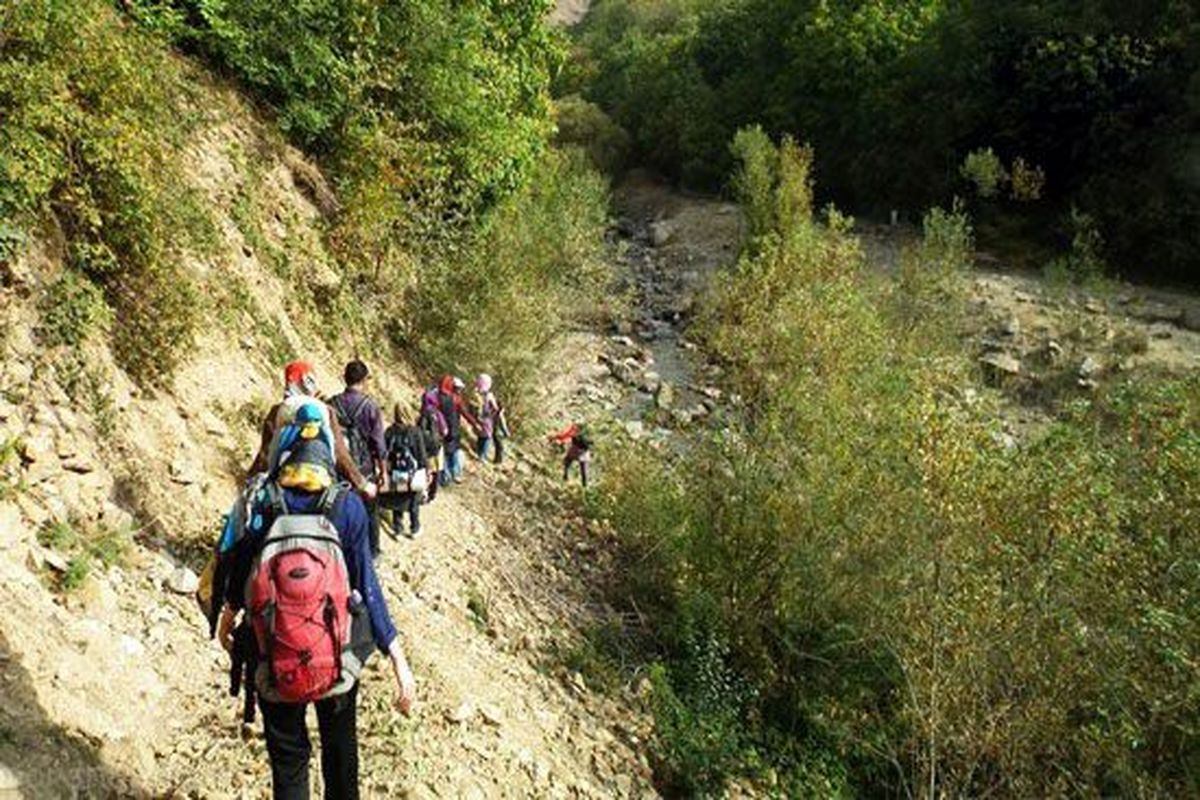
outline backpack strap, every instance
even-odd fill
[[[290,513],[285,499],[282,490],[277,481],[271,481],[265,487],[268,500],[270,507],[274,513],[280,516],[285,516]]]

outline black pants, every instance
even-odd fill
[[[271,765],[274,800],[306,800],[310,797],[309,770],[311,747],[305,721],[308,704],[271,703],[260,698],[267,748]],[[315,702],[320,736],[322,774],[324,781],[324,800],[358,800],[358,754],[356,716],[357,683],[350,691],[343,695]]]
[[[369,500],[364,498],[364,503],[369,519],[369,541],[370,551],[373,558],[377,558],[380,552],[380,520],[378,498]]]
[[[408,533],[412,534],[415,530],[421,527],[421,492],[404,492],[400,497],[400,503],[392,506],[391,519],[391,526],[398,537],[404,528],[402,521],[404,512],[408,512]]]

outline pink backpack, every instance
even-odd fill
[[[277,513],[251,569],[245,591],[246,607],[257,642],[259,659],[255,682],[259,695],[273,702],[304,703],[348,691],[363,667],[351,648],[351,587],[338,533],[328,517],[337,495],[336,488],[327,491],[316,514],[289,514],[278,487],[272,483],[267,489]]]

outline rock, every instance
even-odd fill
[[[78,474],[88,474],[94,472],[95,466],[88,460],[80,456],[75,456],[69,458],[62,463],[62,467],[66,470]]]
[[[181,485],[192,485],[200,482],[200,476],[196,467],[187,461],[182,456],[178,456],[171,464],[169,470],[170,476],[172,481]]]
[[[1084,305],[1084,310],[1089,313],[1096,314],[1104,313],[1107,310],[1104,304],[1097,300],[1093,299],[1088,299]]]
[[[1092,377],[1100,371],[1100,364],[1090,356],[1087,356],[1080,365],[1078,370],[1078,374],[1081,379],[1087,379]]]
[[[629,349],[638,349],[638,347],[629,335],[621,334],[610,336],[610,341],[622,347]]]
[[[21,789],[21,780],[10,767],[0,762],[0,792],[6,793],[11,792],[16,792]]]
[[[656,371],[648,370],[643,374],[640,386],[642,390],[653,394],[657,392],[662,383],[662,378]]]
[[[181,566],[172,572],[166,583],[167,586],[171,591],[181,595],[190,595],[195,593],[199,587],[199,578],[191,569],[185,566]]]
[[[1018,302],[1025,303],[1031,303],[1035,302],[1035,298],[1028,293],[1021,291],[1015,291],[1013,295]]]
[[[1019,375],[1021,372],[1021,365],[1020,361],[1010,354],[1002,352],[993,352],[985,355],[979,359],[981,363],[991,368],[998,373],[1008,375]]]
[[[639,420],[629,420],[624,423],[624,427],[628,435],[635,439],[641,439],[645,434],[645,426],[643,422]]]
[[[1015,337],[1020,335],[1021,327],[1019,319],[1015,316],[1011,316],[1001,323],[1000,332],[1004,337]]]
[[[1131,316],[1153,323],[1158,322],[1164,322],[1174,324],[1180,323],[1184,315],[1184,309],[1177,307],[1155,302],[1150,302],[1130,309]]]
[[[503,720],[500,710],[496,706],[488,704],[484,704],[479,707],[480,715],[486,723],[495,727],[501,727]]]
[[[69,567],[69,562],[67,558],[53,550],[42,548],[39,553],[42,564],[59,573],[65,573]]]
[[[674,227],[671,223],[664,220],[651,223],[649,227],[649,233],[652,246],[659,248],[669,244],[675,233]]]
[[[1200,307],[1190,306],[1185,309],[1178,322],[1179,326],[1189,331],[1196,332],[1200,332]]]
[[[588,692],[588,687],[582,673],[575,671],[570,674],[571,685],[580,692]]]
[[[449,721],[456,724],[463,724],[470,721],[475,715],[476,709],[473,703],[469,700],[463,702],[456,708],[447,712],[446,716]]]
[[[675,391],[673,385],[666,381],[661,381],[654,392],[654,401],[657,408],[664,409],[669,409],[673,406],[675,397]]]

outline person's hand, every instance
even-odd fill
[[[233,609],[226,605],[222,609],[218,623],[217,632],[219,643],[226,652],[232,652],[233,642],[233,631],[237,613]]]
[[[363,487],[360,493],[367,500],[375,500],[378,494],[378,488],[373,481],[368,481]]]
[[[397,683],[398,692],[396,700],[397,708],[406,716],[410,716],[416,697],[416,686],[414,678],[402,650],[398,639],[392,641],[389,653]]]

